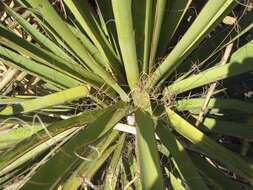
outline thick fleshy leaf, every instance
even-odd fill
[[[252,53],[253,51],[253,40],[247,43],[247,44],[240,48],[235,52],[233,54],[231,57],[230,62],[232,63],[236,62],[234,63],[243,63],[245,61],[252,61],[253,57]]]
[[[206,66],[210,59],[211,58],[218,54],[217,53],[223,49],[229,44],[234,42],[240,38],[243,35],[249,31],[253,28],[253,12],[248,12],[246,15],[239,19],[237,24],[240,25],[240,31],[237,31],[236,27],[234,25],[232,29],[226,28],[220,32],[216,34],[214,34],[214,36],[203,43],[190,55],[188,59],[186,59],[179,69],[181,71],[186,73],[181,76],[177,79],[177,81],[181,80],[192,74],[195,70],[196,69],[190,67],[192,67],[192,63],[201,63],[199,64],[198,65],[198,69],[203,68],[201,67]],[[222,45],[221,47],[219,46]]]
[[[142,186],[140,177],[140,173],[136,158],[134,154],[132,154],[133,148],[130,144],[128,144],[126,154],[126,158],[128,159],[122,159],[122,166],[123,174],[122,179],[123,187],[127,189],[130,189],[132,184],[136,189],[137,190],[142,190]]]
[[[244,57],[243,62],[239,63],[238,62],[230,63],[223,65],[221,65],[215,66],[211,68],[201,72],[199,74],[193,75],[183,80],[174,83],[167,87],[164,91],[165,95],[173,95],[181,93],[210,83],[220,80],[235,76],[252,71],[253,69],[253,65],[251,64],[252,58],[250,58]]]
[[[122,154],[124,146],[124,145],[126,138],[126,134],[123,134],[120,138],[117,143],[117,146],[113,154],[113,156],[110,165],[107,170],[105,179],[104,190],[108,190],[115,189],[117,184],[117,180],[119,176],[120,165],[122,160],[121,159]]]
[[[39,0],[35,1],[31,0],[23,0],[27,2],[31,5],[31,6],[42,14],[44,19],[47,21],[54,30],[58,36],[59,36],[66,41],[65,42],[70,49],[91,69],[95,72],[109,85],[121,96],[122,100],[126,101],[130,100],[129,99],[127,95],[124,91],[113,78],[113,77],[110,73],[105,70],[105,68],[98,64],[92,56],[93,55],[90,55],[88,51],[76,37],[60,17],[51,5],[48,0]]]
[[[51,83],[55,84],[63,88],[69,87],[73,87],[81,85],[81,82],[64,74],[49,67],[29,59],[16,53],[16,52],[10,50],[2,46],[0,46],[0,59],[1,59],[8,65],[10,65],[26,72],[32,75],[39,77],[44,80]]]
[[[133,90],[134,90],[138,84],[139,80],[139,69],[137,59],[135,40],[133,24],[132,17],[132,0],[112,0],[113,13],[114,13],[115,20],[117,31],[119,43],[122,55],[124,65],[127,77],[128,83],[132,91]]]
[[[110,21],[114,18],[112,8],[112,2],[110,1],[105,1],[95,0],[98,7],[98,12],[101,24],[103,29],[106,34],[110,39],[110,41],[117,55],[120,55],[119,45],[117,36],[116,27],[115,23]],[[122,65],[122,62],[121,63]]]
[[[72,77],[76,77],[79,80],[83,80],[92,84],[97,84],[102,83],[102,80],[98,77],[93,74],[90,73],[86,70],[80,65],[73,62],[67,61],[47,50],[33,44],[19,37],[5,27],[0,24],[0,28],[1,36],[0,43],[20,53],[30,57],[36,61],[42,63],[68,75]]]
[[[72,162],[75,157],[75,149],[81,146],[79,145],[84,146],[99,139],[103,136],[115,126],[127,113],[128,115],[129,107],[124,104],[119,104],[114,106],[113,106],[106,109],[103,114],[98,117],[95,121],[87,126],[85,130],[80,131],[77,135],[68,142],[63,147],[64,151],[59,152],[50,160],[40,168],[37,172],[31,179],[24,188],[25,190],[27,186],[29,190],[38,189],[48,189],[57,182],[58,176],[61,176],[62,172],[68,169]],[[49,171],[55,171],[53,172],[47,172]],[[33,181],[38,183],[32,183]]]
[[[156,57],[157,51],[159,45],[164,42],[168,42],[168,40],[160,40],[160,36],[162,31],[162,28],[166,28],[167,29],[163,24],[164,19],[171,18],[175,19],[175,17],[167,17],[166,13],[168,5],[168,0],[158,0],[156,3],[155,14],[155,18],[154,22],[152,39],[150,52],[149,65],[149,74],[153,68],[152,68],[156,61]],[[178,1],[173,1],[176,2],[180,2]],[[170,22],[170,26],[172,25]],[[178,22],[177,22],[178,24],[180,23]],[[168,36],[167,33],[166,36]],[[161,52],[160,50],[159,52]]]
[[[207,3],[193,23],[181,39],[177,44],[172,51],[165,59],[162,63],[155,71],[147,86],[151,88],[161,80],[165,80],[182,62],[193,50],[201,41],[209,31],[215,27],[218,23],[220,21],[225,17],[226,13],[232,9],[236,3],[235,1],[231,0],[220,0],[219,2],[210,0]]]
[[[26,20],[21,16],[7,6],[5,6],[5,11],[6,9],[7,13],[11,15],[27,32],[45,48],[50,50],[50,51],[66,60],[71,62],[72,60],[64,51],[64,50],[59,47],[53,42],[48,38],[45,36],[34,27]]]
[[[138,163],[140,170],[141,181],[143,189],[165,189],[163,181],[163,179],[159,162],[159,159],[157,150],[155,136],[155,123],[149,114],[139,110],[135,112],[135,113],[137,129],[136,134],[137,140],[136,138],[137,144],[137,149],[136,151]]]
[[[63,92],[57,92],[43,97],[35,98],[37,99],[28,100],[21,102],[17,104],[7,106],[2,110],[0,111],[0,115],[13,115],[21,113],[26,113],[30,112],[44,108],[50,107],[56,105],[64,104],[64,103],[79,99],[88,95],[89,91],[88,87],[84,86],[78,86],[80,87],[76,87],[62,91]]]
[[[185,181],[190,188],[196,190],[207,190],[209,189],[205,183],[203,179],[198,172],[195,166],[188,155],[186,151],[182,145],[174,136],[170,130],[161,124],[157,124],[159,125],[156,130],[158,134],[158,135],[163,143],[168,149],[171,153],[175,160],[182,176]],[[194,179],[196,180],[191,180]]]
[[[253,190],[251,189],[253,188],[248,185],[240,182],[236,180],[233,180],[226,175],[210,164],[204,159],[193,153],[190,154],[191,158],[196,165],[200,171],[202,175],[207,176],[212,182],[213,183],[219,187],[219,189],[224,190],[228,189],[239,190],[245,189],[246,190]]]
[[[145,0],[145,17],[144,24],[145,22],[144,33],[144,54],[142,66],[143,66],[142,70],[144,73],[148,73],[151,68],[149,68],[150,51],[152,38],[153,25],[154,19],[153,21],[154,13],[154,8],[153,8],[156,1],[152,0]],[[139,11],[138,9],[137,11]]]
[[[72,118],[56,122],[50,125],[44,130],[42,130],[37,133],[28,139],[25,140],[20,142],[17,146],[9,151],[6,152],[0,156],[0,176],[1,176],[5,174],[10,170],[5,170],[4,168],[8,167],[13,169],[21,165],[22,163],[17,163],[15,162],[17,159],[23,157],[21,156],[29,155],[29,151],[33,151],[38,146],[48,140],[52,137],[58,134],[63,132],[68,129],[78,126],[81,126],[91,122],[95,120],[98,116],[102,114],[105,110],[101,110],[101,111],[90,112],[86,112],[84,113],[79,116],[72,117]],[[23,160],[23,164],[26,161],[29,159]]]
[[[27,138],[28,138],[36,133],[42,129],[43,129],[43,127],[37,123],[36,124],[29,126],[25,126],[15,129],[6,130],[2,135],[1,133],[0,140],[0,149],[2,149],[10,147]],[[17,122],[18,121],[15,121],[15,125]]]
[[[84,34],[80,31],[81,30],[69,24],[68,25],[68,26],[72,32],[82,43],[89,52],[94,58],[96,62],[102,65],[103,65],[105,61],[102,55],[101,54],[101,53],[88,37],[88,36]]]
[[[231,136],[240,138],[245,139],[252,140],[253,138],[253,129],[252,124],[248,123],[243,123],[227,121],[222,120],[218,119],[209,118],[205,118],[204,122],[203,123],[203,130],[205,130],[205,132],[217,133],[219,134]]]
[[[162,56],[166,51],[166,49],[168,45],[173,37],[184,16],[190,5],[192,1],[193,0],[181,0],[179,1],[168,1],[167,12],[166,10],[167,13],[164,18],[164,19],[160,36],[158,50],[158,56]]]
[[[29,160],[30,160],[39,155],[40,155],[46,150],[50,148],[54,145],[58,143],[69,136],[71,136],[71,132],[72,133],[78,128],[70,128],[72,129],[68,129],[50,138],[39,144],[34,148],[30,150],[25,153],[20,157],[19,157],[14,161],[7,165],[1,170],[0,175],[1,176],[4,174],[8,173],[18,167],[22,165]],[[2,161],[1,165],[3,163]]]
[[[64,1],[84,30],[85,31],[86,31],[88,35],[94,43],[101,53],[101,55],[104,60],[103,64],[109,69],[111,70],[120,78],[119,74],[120,74],[122,68],[121,67],[120,61],[119,59],[113,50],[113,49],[97,21],[91,10],[91,8],[88,2],[79,0],[73,1],[68,0],[64,0]]]
[[[253,165],[252,165],[239,156],[215,142],[199,130],[193,126],[169,108],[166,108],[166,110],[170,127],[171,127],[177,131],[177,132],[190,141],[196,146],[201,149],[201,151],[214,159],[218,160],[221,163],[229,169],[245,178],[252,184],[253,184]]]
[[[165,167],[165,171],[167,175],[169,178],[170,183],[173,189],[178,190],[185,190],[187,189],[183,186],[182,182],[183,183],[181,180],[173,175],[172,172],[171,172],[166,168]]]
[[[97,146],[92,148],[92,152],[90,154],[86,154],[84,155],[88,155],[82,162],[75,170],[73,173],[63,185],[63,190],[75,189],[79,189],[77,188],[82,185],[82,180],[80,180],[80,176],[81,178],[83,177],[85,181],[91,181],[93,176],[94,176],[99,168],[103,165],[110,154],[114,151],[117,146],[115,145],[111,145],[119,135],[118,132],[115,132],[115,131],[110,134],[103,138],[106,138],[99,142]]]
[[[253,105],[251,102],[241,101],[243,100],[231,99],[215,98],[211,98],[208,104],[207,108],[209,109],[213,109],[230,110],[238,111],[246,113],[253,113]],[[175,102],[175,107],[176,107],[178,111],[182,111],[193,110],[200,111],[204,101],[206,100],[203,98],[193,98],[191,99],[187,99],[179,100]]]

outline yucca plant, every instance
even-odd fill
[[[248,35],[253,26],[253,12],[247,11],[251,7],[236,0],[210,0],[197,3],[190,0],[65,0],[56,1],[40,0],[16,0],[13,7],[1,1],[1,9],[5,17],[0,25],[0,57],[2,62],[8,69],[10,76],[2,86],[1,107],[0,115],[1,125],[0,147],[2,151],[0,155],[0,189],[14,189],[37,190],[60,189],[68,190],[87,189],[153,189],[198,190],[213,189],[226,190],[253,189],[253,170],[252,159],[247,155],[253,135],[252,122],[253,104],[248,101],[227,98],[223,95],[226,91],[216,82],[223,80],[228,83],[225,87],[230,87],[235,77],[250,76],[253,69],[253,45],[252,36]],[[15,88],[6,92],[8,84],[17,73],[30,82],[27,87],[30,93],[15,92]],[[225,24],[227,19],[234,21],[229,25]],[[203,87],[208,88],[208,93],[203,91]],[[8,18],[12,24],[8,24]]]

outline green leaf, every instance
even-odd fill
[[[189,123],[169,108],[166,108],[166,110],[170,127],[174,129],[180,134],[190,141],[196,146],[201,149],[204,153],[213,158],[217,160],[229,169],[234,172],[245,178],[252,184],[253,184],[253,166],[245,161],[245,160],[235,154],[229,150],[216,143],[203,133]]]
[[[243,123],[227,121],[222,120],[218,119],[208,118],[206,117],[203,123],[203,130],[205,130],[207,132],[216,133],[231,136],[249,140],[253,139],[253,128],[251,124],[249,123]]]
[[[232,9],[236,3],[232,0],[221,0],[218,2],[214,0],[209,0],[206,4],[194,22],[183,36],[169,55],[165,59],[162,63],[155,71],[150,81],[147,85],[147,87],[151,88],[161,80],[165,80],[182,62],[193,50],[201,41],[209,31],[215,27],[218,23],[220,21],[225,17],[226,13]]]
[[[136,50],[137,54],[137,58],[139,66],[139,68],[142,68],[144,56],[144,51],[145,29],[145,22],[146,2],[145,0],[141,0],[137,1],[132,1],[132,10],[133,22],[133,26],[135,30],[134,32],[135,38]]]
[[[179,69],[182,71],[186,72],[186,73],[179,77],[176,81],[181,80],[185,78],[194,72],[195,69],[191,68],[193,62],[194,63],[201,63],[197,65],[199,69],[200,68],[204,66],[206,66],[210,59],[216,55],[229,44],[236,41],[237,40],[243,35],[249,31],[253,28],[253,12],[248,12],[247,14],[239,19],[237,24],[240,26],[240,31],[237,31],[236,27],[234,25],[232,29],[231,29],[227,27],[223,30],[213,35],[213,37],[203,42],[185,61],[181,66]]]
[[[122,134],[120,138],[117,143],[117,146],[113,154],[113,156],[110,164],[107,170],[105,180],[104,186],[104,190],[112,190],[116,188],[117,182],[119,175],[120,166],[122,159],[121,161],[122,152],[123,150],[126,137],[126,134]]]
[[[68,25],[68,26],[72,32],[82,43],[92,56],[94,57],[95,61],[101,65],[103,65],[105,62],[105,60],[101,54],[101,53],[88,37],[84,34],[77,28],[69,24]]]
[[[122,100],[126,101],[130,100],[129,99],[127,95],[124,91],[113,78],[111,74],[105,70],[105,68],[98,64],[94,59],[89,53],[88,51],[82,44],[75,36],[65,23],[63,21],[48,1],[49,0],[39,0],[35,1],[31,0],[24,0],[27,2],[37,11],[39,11],[39,13],[43,15],[43,17],[50,25],[61,38],[65,40],[65,42],[70,49],[90,68],[95,72],[109,85],[121,96]]]
[[[252,53],[253,51],[253,40],[247,43],[247,44],[240,48],[235,52],[233,54],[231,57],[230,62],[232,63],[236,62],[234,63],[241,63],[245,61],[245,59],[249,61],[252,61],[253,57]]]
[[[170,180],[171,186],[174,188],[172,189],[179,190],[186,190],[186,189],[183,185],[181,180],[175,177],[172,173],[173,172],[171,172],[166,168],[165,167],[165,171],[168,177],[169,177],[169,182]]]
[[[86,70],[80,65],[73,62],[67,61],[61,57],[59,57],[51,52],[47,50],[34,45],[23,39],[19,37],[7,29],[7,28],[0,24],[0,28],[1,36],[0,43],[18,52],[30,57],[36,61],[44,64],[53,68],[58,71],[63,72],[67,75],[71,77],[77,78],[79,80],[84,80],[94,85],[102,84],[102,80],[97,76],[95,76]]]
[[[168,4],[166,8],[167,9],[167,13],[164,18],[164,20],[162,24],[162,28],[159,41],[158,50],[158,56],[162,56],[166,51],[167,47],[174,35],[184,16],[190,5],[192,1],[193,0],[181,0],[179,1],[168,1]]]
[[[195,166],[188,155],[186,151],[182,145],[174,136],[170,130],[161,124],[160,123],[156,130],[158,135],[160,138],[162,142],[168,149],[171,153],[175,160],[184,180],[190,188],[190,189],[199,190],[207,190],[209,189],[205,183],[203,179],[198,172]]]
[[[86,152],[82,153],[83,157],[85,156],[85,159],[81,160],[79,159],[82,163],[74,170],[72,175],[64,182],[63,186],[63,190],[76,189],[82,184],[82,182],[79,178],[84,178],[87,180],[91,181],[91,178],[95,175],[97,171],[101,166],[104,162],[107,157],[108,156],[110,156],[111,151],[115,150],[115,145],[111,145],[119,135],[118,132],[114,131],[113,132],[107,135],[95,146],[90,146],[90,152]],[[108,154],[108,150],[110,153]]]
[[[126,158],[128,159],[122,159],[122,164],[123,174],[122,179],[123,187],[128,190],[132,190],[131,185],[133,185],[136,190],[141,190],[142,188],[140,177],[140,172],[135,155],[132,152],[134,147],[129,143],[128,142],[126,149],[127,147],[126,154]]]
[[[20,127],[16,129],[11,129],[9,130],[5,133],[0,136],[0,149],[8,148],[9,147],[13,145],[18,143],[18,142],[27,138],[33,135],[42,129],[44,128],[42,126],[38,124],[33,124],[35,125],[29,126]],[[16,120],[15,123],[16,125]]]
[[[249,190],[253,190],[251,189],[253,188],[248,185],[240,182],[236,180],[234,180],[230,178],[225,174],[221,171],[214,167],[204,159],[193,153],[190,154],[192,160],[198,168],[202,175],[206,176],[213,181],[213,183],[217,184],[223,190],[229,189],[238,190],[243,190],[241,189]]]
[[[149,114],[138,110],[135,113],[137,129],[136,133],[137,148],[136,152],[137,156],[137,160],[140,168],[141,181],[143,189],[147,190],[150,189],[165,189],[159,161],[159,158],[156,145],[155,134],[155,123]]]
[[[106,34],[110,39],[111,44],[112,44],[114,49],[118,56],[119,54],[120,56],[119,49],[119,45],[117,37],[116,26],[114,22],[111,22],[113,18],[114,18],[112,9],[112,5],[111,1],[105,1],[95,0],[98,7],[98,12],[101,24]],[[122,64],[121,61],[120,63]]]
[[[157,51],[159,45],[164,42],[168,42],[168,40],[164,41],[164,40],[159,41],[162,30],[162,28],[166,28],[165,27],[163,24],[164,19],[169,18],[169,17],[165,17],[167,8],[168,0],[158,0],[156,3],[156,7],[155,11],[153,31],[152,39],[150,52],[149,67],[149,74],[153,68],[152,68],[156,61],[156,57]],[[171,18],[175,19],[175,17],[170,17]],[[180,2],[178,1],[173,1],[176,2]],[[170,25],[171,27],[171,22]],[[167,37],[167,34],[166,35]],[[160,51],[159,52],[160,54]]]
[[[148,73],[151,68],[149,68],[149,64],[150,52],[152,37],[153,25],[154,19],[153,21],[154,3],[157,1],[151,0],[146,0],[145,3],[145,19],[144,38],[144,49],[143,66],[143,71],[144,73]]]
[[[30,74],[38,77],[46,81],[57,85],[64,88],[69,87],[69,88],[81,85],[81,82],[66,75],[49,67],[42,64],[40,64],[34,61],[24,57],[2,46],[0,46],[0,59],[4,60],[7,64],[17,68],[26,72]]]
[[[42,130],[37,133],[29,138],[24,140],[19,143],[12,149],[1,154],[0,159],[0,176],[4,175],[5,174],[11,170],[9,169],[5,169],[6,167],[11,168],[15,168],[22,164],[31,158],[24,160],[23,158],[23,162],[17,162],[16,164],[16,160],[23,157],[24,156],[28,155],[29,157],[29,151],[33,151],[36,147],[50,139],[50,138],[67,130],[71,128],[87,124],[94,120],[106,110],[100,110],[102,111],[85,112],[78,116],[73,117],[65,120],[55,122],[47,127],[46,130]]]
[[[20,166],[29,160],[30,160],[39,155],[54,145],[58,143],[68,136],[76,130],[76,128],[70,128],[72,129],[68,129],[52,137],[37,145],[35,148],[31,149],[25,153],[20,157],[19,157],[9,164],[7,165],[1,170],[0,175],[1,176],[13,170],[19,166]],[[1,162],[2,165],[3,162]],[[0,160],[2,161],[2,159]],[[17,155],[16,156],[17,158]]]
[[[76,156],[74,150],[80,146],[84,146],[95,141],[100,139],[102,137],[116,125],[122,118],[128,114],[129,108],[126,104],[118,104],[104,110],[104,113],[97,118],[94,122],[90,124],[73,138],[68,142],[64,145],[63,150],[59,152],[50,160],[40,168],[37,172],[31,179],[24,188],[28,187],[30,188],[26,188],[30,190],[37,189],[50,189],[51,186],[57,182],[58,176],[61,176],[62,172],[68,169],[71,164],[73,160]],[[31,183],[36,182],[38,183]]]
[[[134,31],[132,17],[131,4],[132,6],[132,0],[112,0],[113,13],[114,13],[115,20],[117,31],[119,43],[122,55],[124,65],[127,77],[127,80],[131,90],[134,90],[138,84],[139,80],[139,69],[137,60],[136,49]]]
[[[253,113],[253,104],[250,102],[243,101],[241,100],[233,99],[215,98],[211,98],[207,106],[208,109],[214,109],[229,110],[233,110],[246,113]],[[193,98],[189,99],[185,99],[179,100],[175,102],[175,106],[177,109],[179,111],[196,110],[200,111],[204,101],[205,101],[205,98]]]
[[[173,95],[181,93],[210,83],[220,80],[235,76],[248,72],[252,71],[253,70],[253,66],[251,63],[252,59],[250,58],[244,57],[243,62],[237,63],[239,62],[227,63],[229,64],[215,66],[211,68],[201,72],[199,74],[193,75],[183,80],[174,83],[168,86],[164,91],[165,96]]]
[[[26,20],[25,19],[10,8],[2,3],[0,4],[3,5],[4,5],[6,12],[14,18],[29,34],[45,48],[49,49],[52,52],[62,58],[68,61],[72,62],[72,59],[59,47],[48,38],[45,36],[39,31],[34,27]]]
[[[97,21],[95,17],[92,13],[91,8],[88,2],[79,0],[72,1],[68,0],[64,0],[65,3],[71,11],[84,30],[85,31],[86,31],[88,35],[94,43],[101,53],[101,55],[105,61],[102,63],[109,69],[116,72],[114,72],[120,79],[121,70],[121,66],[119,58],[117,56],[113,50],[111,45],[105,35]]]
[[[88,95],[89,91],[88,87],[86,86],[78,86],[80,87],[76,87],[59,92],[54,93],[46,96],[30,100],[28,100],[21,102],[17,104],[7,106],[2,110],[0,111],[0,115],[12,115],[22,113],[26,113],[38,110],[56,105],[64,104],[64,103],[79,99]]]

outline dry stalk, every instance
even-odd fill
[[[208,106],[210,99],[211,98],[218,83],[219,82],[215,82],[211,84],[210,88],[209,88],[204,102],[203,103],[202,107],[197,120],[195,124],[196,127],[199,127],[200,123],[202,123],[206,114],[208,110]],[[227,62],[231,52],[233,45],[233,43],[230,44],[226,47],[225,52],[221,60],[220,65],[225,65]]]

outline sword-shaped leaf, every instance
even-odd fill
[[[58,178],[71,164],[74,158],[76,157],[75,152],[76,148],[87,145],[92,142],[99,140],[102,137],[116,125],[122,118],[128,114],[129,107],[124,104],[118,104],[104,110],[104,113],[98,117],[95,121],[88,125],[84,130],[80,131],[77,135],[64,145],[63,150],[57,153],[53,158],[43,165],[41,167],[31,179],[24,187],[30,190],[37,189],[50,189],[51,186],[56,183]],[[32,183],[32,181],[35,181],[39,183]],[[53,171],[55,172],[48,172]]]
[[[190,189],[199,190],[207,190],[209,189],[205,183],[203,179],[198,172],[194,164],[190,158],[186,151],[182,145],[174,136],[170,130],[161,124],[160,123],[156,130],[158,134],[158,135],[163,143],[168,149],[171,153],[175,160],[180,171],[179,171],[185,181],[190,188]]]
[[[161,171],[157,149],[155,137],[155,123],[154,121],[148,113],[143,112],[139,110],[138,109],[135,113],[137,129],[136,134],[137,140],[136,138],[137,149],[136,151],[138,164],[140,168],[140,174],[141,178],[142,188],[146,190],[151,189],[161,189],[161,190],[165,189],[163,181],[163,177]]]
[[[180,134],[190,141],[196,146],[201,149],[202,152],[206,154],[212,158],[217,160],[232,171],[240,175],[245,178],[252,184],[253,184],[253,166],[240,157],[229,150],[223,147],[214,141],[212,140],[202,132],[193,126],[169,108],[166,108],[166,110],[168,118],[168,122],[170,126],[174,129]]]
[[[76,87],[59,92],[58,92],[45,96],[30,100],[28,100],[21,102],[17,104],[11,105],[6,106],[3,110],[0,111],[0,115],[13,115],[21,113],[26,113],[42,109],[43,108],[51,107],[55,105],[59,105],[68,102],[79,99],[88,95],[90,89],[86,86],[78,86],[80,87]]]

